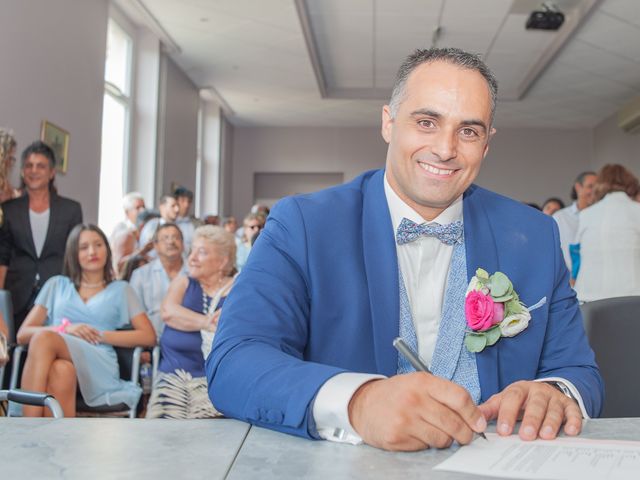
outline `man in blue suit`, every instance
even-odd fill
[[[554,438],[564,423],[565,434],[578,435],[584,416],[599,415],[604,387],[583,330],[576,297],[570,286],[554,220],[521,204],[473,185],[490,142],[497,89],[495,78],[479,58],[456,49],[417,50],[401,66],[390,103],[382,111],[382,134],[388,146],[385,171],[367,172],[349,183],[317,193],[284,199],[275,207],[223,309],[212,352],[207,361],[210,396],[216,408],[228,416],[299,436],[367,444],[391,450],[413,450],[471,442],[474,432],[484,432],[487,420],[497,419],[497,433],[508,436],[521,415],[520,437],[526,440]],[[529,327],[474,354],[463,343],[466,327],[464,305],[467,285],[478,268],[507,274],[524,304],[531,308]],[[400,335],[415,346],[434,374],[410,371],[394,350],[392,340]]]

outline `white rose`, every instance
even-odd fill
[[[512,337],[516,335],[525,329],[526,329],[531,318],[529,311],[525,309],[520,313],[511,315],[505,318],[500,324],[500,329],[502,337]]]

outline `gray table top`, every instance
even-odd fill
[[[103,478],[168,479],[192,478],[221,479],[334,479],[364,478],[373,479],[473,479],[482,477],[430,470],[454,452],[456,448],[409,453],[391,453],[365,446],[355,446],[307,440],[255,427],[230,419],[200,420],[164,420],[83,418],[54,420],[47,419],[0,418],[0,478],[79,478],[95,480]],[[590,420],[584,425],[583,436],[589,438],[609,438],[640,441],[640,418]]]
[[[160,479],[205,478],[209,480],[224,479],[250,428],[246,423],[225,419],[201,420],[161,420],[100,418],[64,419],[55,420],[47,419],[0,418],[0,477],[8,479],[14,478],[71,479]]]
[[[382,451],[368,446],[352,446],[320,441],[316,442],[276,433],[265,429],[253,427],[244,443],[228,477],[232,480],[245,479],[266,479],[270,478],[283,480],[292,479],[318,480],[339,479],[418,479],[441,480],[480,479],[485,477],[430,470],[455,452],[455,448],[443,450],[432,450],[410,453],[398,453]],[[589,438],[636,440],[640,442],[640,418],[632,419],[600,419],[588,420],[584,426],[582,436]]]

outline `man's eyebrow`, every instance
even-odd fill
[[[419,109],[414,111],[409,114],[413,117],[418,116],[429,116],[437,118],[441,118],[443,116],[440,113],[432,110],[426,109]]]

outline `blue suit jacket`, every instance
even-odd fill
[[[399,331],[399,300],[398,269],[395,240],[383,184],[383,170],[366,173],[347,184],[312,194],[283,199],[274,209],[223,309],[213,348],[206,365],[210,395],[216,408],[226,415],[277,430],[308,437],[316,434],[310,407],[318,390],[329,377],[347,371],[395,375],[398,355],[391,343]],[[561,251],[555,220],[527,206],[472,185],[464,195],[463,210],[468,274],[471,278],[478,267],[507,274],[524,303],[531,306],[545,296],[548,303],[534,311],[528,328],[513,338],[504,338],[476,356],[483,401],[517,380],[557,376],[570,380],[579,390],[591,416],[600,414],[604,387],[583,329],[581,316]]]

